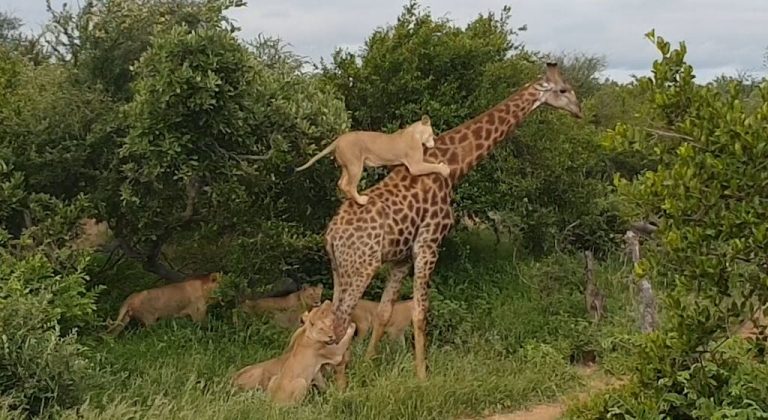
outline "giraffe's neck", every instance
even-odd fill
[[[481,161],[490,153],[492,149],[514,131],[519,124],[540,104],[541,92],[537,91],[531,83],[522,88],[486,112],[461,125],[442,134],[435,141],[435,147],[426,151],[425,155],[429,160],[445,162],[451,169],[450,181],[455,185]]]

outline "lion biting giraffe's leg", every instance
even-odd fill
[[[353,199],[345,200],[329,223],[325,234],[326,246],[332,265],[339,263],[345,267],[334,268],[334,310],[337,321],[335,332],[337,341],[342,336],[351,312],[376,269],[383,263],[414,259],[414,310],[412,318],[414,328],[416,373],[419,378],[426,378],[426,339],[427,287],[436,262],[439,243],[453,224],[453,189],[462,179],[518,126],[533,111],[543,104],[566,111],[578,118],[583,117],[580,104],[572,88],[562,77],[556,63],[547,63],[546,74],[526,85],[492,108],[459,126],[444,132],[434,142],[434,146],[423,150],[424,162],[444,162],[449,169],[447,177],[426,174],[417,176],[404,166],[394,166],[387,177],[364,193],[373,199],[364,206],[356,205]],[[351,275],[343,270],[346,266],[371,271],[369,275]],[[391,316],[390,305],[382,305],[381,319]],[[392,284],[385,300],[390,300],[398,288],[396,284]],[[374,352],[377,339],[372,341]]]

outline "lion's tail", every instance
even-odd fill
[[[113,325],[108,328],[107,333],[108,335],[116,336],[123,330],[130,320],[131,315],[129,310],[131,302],[131,300],[127,299],[122,306],[116,319]]]
[[[328,146],[312,158],[304,165],[295,169],[296,172],[306,169],[320,159],[333,151],[336,147],[338,139],[335,140]]]

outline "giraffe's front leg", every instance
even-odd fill
[[[417,377],[422,380],[426,379],[427,375],[426,370],[426,317],[428,309],[428,293],[429,281],[437,260],[438,251],[437,243],[430,241],[417,241],[414,247],[414,276],[413,289],[414,309],[412,318],[414,334],[415,356],[415,364]]]
[[[337,344],[341,341],[346,332],[350,322],[352,309],[358,302],[380,265],[380,257],[376,256],[374,249],[369,249],[370,254],[368,259],[365,254],[357,257],[368,264],[354,264],[358,261],[336,261],[337,270],[334,275],[339,279],[334,285],[334,332]],[[348,346],[340,363],[334,366],[336,383],[338,388],[343,391],[347,387],[346,367],[350,357],[350,350]]]
[[[376,353],[376,348],[384,333],[386,326],[390,320],[394,303],[398,298],[403,279],[406,277],[411,267],[411,261],[396,262],[390,270],[387,281],[374,321],[373,333],[366,352],[366,358],[371,359]]]

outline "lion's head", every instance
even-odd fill
[[[319,306],[321,301],[323,288],[323,284],[318,284],[315,286],[303,285],[299,293],[299,298],[305,307],[315,307]]]
[[[304,313],[301,318],[307,337],[314,341],[330,344],[335,343],[334,326],[334,316],[331,301],[326,300],[319,306],[314,308],[310,311]]]
[[[215,272],[216,273],[211,273],[199,279],[202,281],[203,288],[206,293],[210,293],[218,287],[220,283],[221,277],[221,273]]]
[[[429,116],[423,115],[420,121],[414,123],[408,126],[405,130],[417,138],[425,147],[430,148],[435,146],[434,140],[435,136]]]

